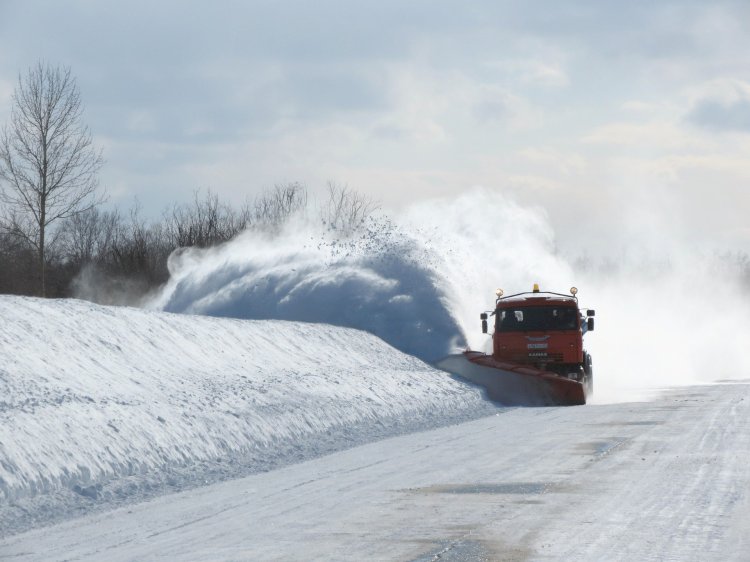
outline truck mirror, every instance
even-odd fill
[[[487,313],[481,313],[480,315],[480,319],[483,320],[487,320],[488,318],[488,317]]]
[[[594,318],[590,317],[589,317],[587,321],[587,330],[589,331],[593,331],[594,329]]]
[[[594,317],[595,315],[595,310],[591,309],[588,309],[586,313],[588,317]]]
[[[486,319],[482,319],[482,333],[486,334],[488,331],[488,324]]]

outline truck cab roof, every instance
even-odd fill
[[[530,306],[547,306],[551,305],[566,306],[577,306],[577,299],[571,296],[552,294],[526,293],[497,299],[496,308],[503,308],[514,307],[519,305]]]

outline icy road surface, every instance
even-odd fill
[[[509,409],[492,416],[440,429],[392,438],[272,471],[160,498],[145,503],[10,537],[0,544],[0,558],[15,560],[518,560],[748,560],[750,467],[750,384],[735,383],[677,389],[652,402],[564,408]]]

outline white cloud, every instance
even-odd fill
[[[561,87],[568,86],[570,81],[566,73],[560,66],[543,63],[530,64],[528,71],[522,77],[525,82],[532,84],[538,84]]]
[[[714,174],[717,179],[724,175],[728,175],[745,181],[750,180],[750,169],[747,165],[747,159],[748,155],[727,156],[719,154],[689,155],[672,155],[640,163],[641,167],[647,172],[654,176],[674,181],[684,178],[688,174],[699,171],[708,174]],[[634,167],[639,163],[633,162]]]
[[[534,166],[540,166],[566,176],[582,173],[587,168],[587,159],[581,154],[570,151],[562,151],[554,148],[544,147],[529,147],[521,150],[516,153],[518,158],[529,163]]]
[[[418,57],[398,64],[389,65],[385,71],[385,86],[389,92],[389,106],[372,113],[376,120],[369,128],[375,137],[411,142],[434,144],[465,141],[467,135],[477,141],[482,129],[501,131],[517,131],[538,128],[543,122],[543,111],[531,103],[521,94],[502,84],[488,80],[480,79],[460,69],[436,68]]]
[[[750,133],[750,83],[734,79],[724,79],[709,82],[693,89],[692,94],[693,102],[692,107],[686,117],[689,122],[705,129],[716,131],[732,131]]]
[[[467,83],[465,87],[467,92],[465,97],[469,99],[475,115],[480,124],[500,124],[512,130],[528,130],[538,128],[542,126],[544,119],[543,111],[531,103],[525,98],[510,91],[506,88],[494,85],[480,85]]]
[[[556,88],[567,87],[570,83],[570,79],[564,65],[559,59],[564,58],[558,53],[540,53],[537,58],[516,57],[492,61],[486,64],[489,69],[500,72],[505,82],[514,83],[527,87],[539,86]]]
[[[155,131],[157,127],[156,124],[156,120],[154,116],[150,111],[144,110],[136,110],[129,112],[126,121],[126,130],[137,133],[147,133]]]
[[[685,89],[685,94],[692,106],[704,99],[713,99],[725,103],[730,103],[740,99],[744,99],[750,96],[750,83],[739,79],[731,78],[720,78],[694,84]]]
[[[622,109],[629,112],[636,113],[652,113],[659,108],[658,106],[652,103],[636,100],[630,100],[622,103]]]
[[[657,121],[652,121],[641,123],[619,122],[606,124],[598,127],[583,136],[582,142],[586,144],[611,146],[616,147],[627,147],[647,151],[663,151],[687,149],[709,149],[714,146],[710,140],[699,134],[694,134],[671,122]]]
[[[512,175],[507,178],[507,181],[511,187],[523,189],[538,190],[556,190],[562,188],[560,183],[545,177],[530,175]]]
[[[390,65],[385,69],[385,88],[388,92],[389,106],[375,115],[370,129],[373,136],[383,138],[387,137],[403,142],[437,143],[445,140],[449,137],[444,119],[451,106],[451,96],[450,87],[443,89],[437,87],[438,78],[430,72],[410,63]]]

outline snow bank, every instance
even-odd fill
[[[161,472],[182,466],[195,470],[196,463],[226,460],[241,464],[245,473],[267,467],[270,457],[280,464],[365,441],[417,422],[437,426],[453,418],[474,417],[487,406],[479,393],[365,332],[331,326],[277,321],[244,321],[100,306],[80,301],[48,301],[28,298],[0,297],[0,317],[4,318],[0,339],[0,506],[20,499],[67,488],[94,499],[101,494],[102,483],[125,476]]]

